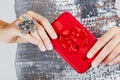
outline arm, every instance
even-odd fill
[[[17,37],[14,35],[13,35],[11,30],[13,29],[10,27],[9,26],[10,24],[1,20],[0,21],[0,42],[11,43],[15,42],[15,41]]]

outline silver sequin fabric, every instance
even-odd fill
[[[120,80],[120,65],[118,64],[112,66],[108,65],[104,67],[100,66],[99,66],[96,68],[91,68],[86,72],[82,74],[77,73],[74,69],[63,60],[54,50],[43,52],[41,52],[37,46],[33,45],[30,43],[26,43],[22,44],[18,44],[17,46],[16,59],[15,66],[16,64],[16,71],[18,79],[19,80]],[[99,38],[100,37],[107,31],[112,27],[116,25],[116,17],[117,15],[114,6],[115,0],[15,0],[15,9],[17,17],[18,17],[22,14],[30,10],[31,10],[47,18],[51,23],[62,13],[66,11],[71,13],[73,15],[89,30],[97,37]]]

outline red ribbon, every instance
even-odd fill
[[[59,39],[60,43],[64,49],[68,51],[70,53],[74,53],[78,52],[79,49],[85,47],[88,43],[88,37],[86,32],[85,31],[85,30],[78,28],[80,27],[74,26],[72,30],[73,31],[71,31],[67,29],[63,30],[59,35]]]

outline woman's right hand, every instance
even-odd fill
[[[50,38],[51,38],[52,39],[56,39],[57,37],[56,33],[48,20],[44,17],[40,15],[39,15],[36,13],[32,11],[29,11],[23,14],[17,19],[12,23],[8,25],[7,24],[7,28],[9,28],[10,34],[7,35],[7,38],[5,42],[12,43],[24,43],[29,42],[33,44],[38,46],[39,47],[41,51],[49,50],[53,49],[53,47],[51,43]],[[36,22],[36,27],[35,31],[29,34],[24,34],[26,35],[21,34],[20,29],[17,28],[16,25],[22,22],[23,22],[23,20],[22,16],[25,16],[31,19],[36,20],[37,24]],[[49,39],[48,34],[50,37]]]

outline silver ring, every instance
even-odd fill
[[[24,21],[18,24],[17,25],[16,27],[20,29],[21,29],[21,34],[27,34],[31,32],[34,32],[35,30],[36,21],[35,20],[31,20],[27,17],[26,16],[22,16],[23,20]]]

